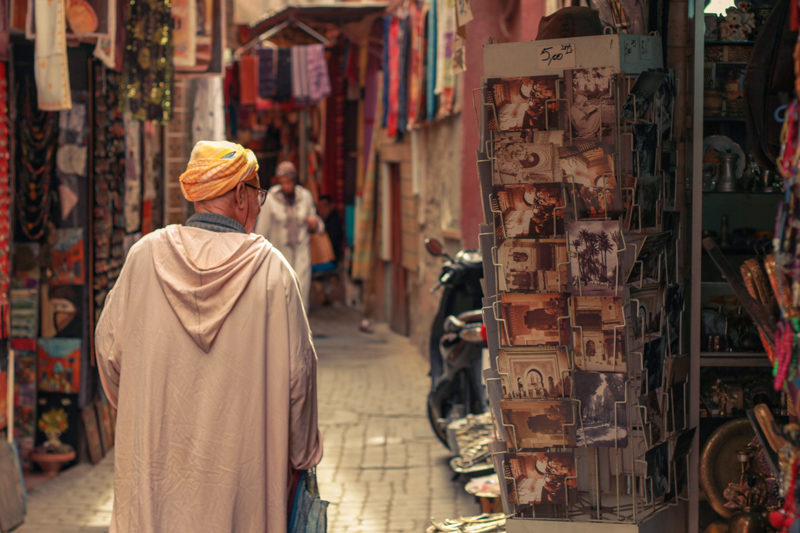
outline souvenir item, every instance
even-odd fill
[[[563,239],[505,239],[499,245],[497,249],[498,282],[501,292],[512,291],[557,292],[566,290],[568,282],[566,245]]]
[[[628,441],[626,391],[626,379],[625,374],[619,373],[597,372],[575,372],[573,376],[574,386],[574,395],[579,400],[580,424],[577,431],[577,444],[585,446],[608,447],[626,447]]]
[[[556,446],[575,446],[575,420],[573,407],[571,401],[531,400],[502,400],[501,405],[504,423],[509,438],[508,443],[512,449],[532,449]]]
[[[129,0],[125,37],[125,46],[121,86],[124,88],[125,106],[137,120],[152,120],[162,123],[168,122],[172,114],[172,92],[174,68],[173,57],[171,4],[170,0],[154,0],[146,3]]]
[[[572,215],[576,219],[610,219],[622,212],[623,206],[611,153],[600,142],[592,141],[558,148],[562,173],[562,178],[568,189],[573,205]]]
[[[496,227],[500,231],[503,238],[514,237],[546,237],[564,234],[564,228],[563,193],[561,183],[537,183],[535,184],[496,186],[492,201],[492,209],[498,219]]]
[[[627,368],[624,340],[625,324],[621,299],[608,296],[572,296],[571,301],[571,324],[573,335],[573,343],[575,367],[582,370],[624,372]]]
[[[489,103],[493,105],[493,115],[490,119],[489,129],[498,131],[531,129],[538,130],[557,129],[560,124],[559,105],[556,83],[557,78],[550,76],[498,79],[491,79],[487,81]]]
[[[501,331],[502,335],[501,344],[508,346],[556,346],[568,343],[569,333],[569,321],[566,296],[560,293],[537,293],[533,294],[513,293],[506,293],[501,295],[500,306]]]
[[[553,506],[566,504],[570,497],[569,492],[576,487],[576,468],[573,453],[565,451],[535,451],[533,452],[512,454],[507,457],[504,470],[510,501],[519,508],[532,507],[537,517],[544,516],[557,517],[556,510]]]
[[[569,107],[570,135],[573,142],[592,141],[604,141],[613,144],[615,137],[616,109],[614,101],[614,82],[613,69],[609,67],[591,67],[593,68],[567,70],[564,74]]]
[[[71,108],[70,82],[67,62],[65,0],[35,0],[35,7],[34,11],[36,30],[34,56],[34,71],[36,82],[38,109],[49,111]]]
[[[67,0],[66,17],[67,22],[72,32],[76,34],[84,34],[96,32],[98,25],[98,18],[92,6],[85,0]]]
[[[618,252],[624,247],[618,221],[577,221],[569,223],[567,231],[568,251],[570,258],[570,271],[573,294],[582,295],[598,295],[615,296],[620,294],[622,287],[622,280],[619,274]]]
[[[38,387],[40,391],[68,393],[75,393],[79,391],[81,356],[81,339],[62,339],[52,338],[48,339],[40,338],[37,344],[37,363]]]
[[[538,352],[524,352],[501,349],[498,354],[498,371],[504,379],[502,386],[503,398],[514,399],[549,399],[567,397],[570,392],[569,377],[570,365],[567,350],[562,347],[558,349]]]

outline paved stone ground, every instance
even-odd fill
[[[377,324],[373,334],[361,333],[357,327],[360,316],[348,308],[329,307],[316,310],[310,316],[319,358],[319,410],[325,448],[324,458],[317,471],[322,497],[330,501],[328,531],[332,533],[367,533],[423,532],[431,517],[440,518],[479,513],[479,505],[463,489],[463,483],[452,481],[447,452],[432,434],[425,415],[425,396],[428,386],[426,362],[405,337],[393,334],[385,324]],[[23,533],[98,533],[107,531],[112,505],[113,453],[96,466],[81,464],[30,491],[26,523],[19,531]]]

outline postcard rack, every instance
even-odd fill
[[[613,527],[641,531],[671,523],[680,524],[685,510],[682,488],[687,478],[687,456],[694,432],[687,431],[687,392],[688,364],[681,329],[684,293],[677,261],[679,216],[675,208],[674,164],[667,149],[672,133],[673,74],[661,68],[656,38],[648,36],[606,36],[488,45],[484,49],[484,84],[473,98],[481,133],[477,160],[485,218],[480,237],[486,293],[484,308],[492,365],[484,373],[498,437],[492,449],[510,532],[604,530]],[[600,56],[586,51],[616,39],[618,54]]]

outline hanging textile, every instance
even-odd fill
[[[373,128],[373,135],[370,142],[367,160],[367,167],[363,185],[357,193],[355,211],[354,245],[351,278],[365,280],[370,278],[374,252],[374,244],[376,213],[376,187],[378,170],[376,166],[376,147],[380,132],[379,128]],[[375,116],[381,116],[381,102],[378,98]],[[383,92],[380,77],[377,77],[378,83],[377,94]]]
[[[307,45],[307,62],[309,86],[309,96],[312,103],[316,103],[331,94],[331,82],[325,57],[325,50],[323,44]]]
[[[34,52],[34,70],[38,99],[38,105],[41,110],[51,111],[69,109],[71,105],[69,74],[66,47],[66,25],[64,0],[35,0],[35,16],[36,32]]]
[[[193,134],[192,146],[201,140],[216,141],[226,140],[223,89],[223,81],[221,77],[207,77],[194,80],[195,90],[194,110],[192,122]]]
[[[322,190],[334,197],[334,201],[338,198],[343,198],[344,192],[345,168],[345,138],[344,131],[346,90],[347,82],[344,76],[342,59],[344,59],[340,46],[331,53],[328,69],[331,75],[332,92],[326,103],[325,130],[325,156],[323,166],[323,177]]]
[[[407,131],[408,109],[408,83],[409,77],[408,66],[408,62],[410,38],[409,32],[410,26],[409,21],[409,17],[403,17],[399,19],[398,36],[398,69],[396,73],[398,81],[397,125],[398,132],[403,133]]]
[[[383,54],[382,71],[382,89],[380,94],[382,98],[381,126],[387,129],[389,109],[390,65],[390,30],[393,18],[390,14],[382,18],[382,31]]]
[[[102,36],[98,37],[93,54],[96,58],[103,62],[106,67],[113,69],[117,67],[117,48],[116,44],[117,34],[117,24],[109,24],[107,36]],[[107,5],[108,13],[108,21],[117,21],[117,0],[110,0]]]
[[[53,216],[59,215],[61,219],[56,221],[56,228],[73,228],[85,225],[87,208],[85,204],[79,207],[81,195],[88,172],[88,147],[89,135],[88,106],[89,96],[87,91],[73,91],[72,96],[72,105],[70,110],[60,111],[59,116],[59,123],[58,146],[56,154],[56,170],[58,202],[60,208]]]
[[[437,5],[436,83],[435,88],[435,93],[440,96],[439,115],[451,114],[455,88],[455,75],[453,58],[454,40],[456,28],[454,0],[435,0]]]
[[[10,218],[9,207],[11,202],[10,197],[8,136],[8,120],[7,93],[8,79],[5,63],[0,63],[0,338],[8,338],[10,334],[10,315],[9,296],[10,264],[9,260],[10,244]]]
[[[426,80],[426,115],[428,120],[432,120],[435,118],[438,99],[436,95],[437,53],[437,0],[430,0],[430,7],[428,12],[427,33],[427,57]]]
[[[141,122],[134,120],[129,113],[124,113],[124,126],[125,156],[124,203],[125,233],[137,233],[141,228]]]
[[[276,100],[281,101],[286,101],[290,99],[292,95],[292,81],[291,58],[291,49],[287,48],[279,48],[277,56],[277,83]]]
[[[252,55],[248,55],[241,58],[239,69],[240,93],[240,105],[255,105],[257,100],[258,90],[258,58]]]
[[[16,169],[16,189],[15,206],[16,218],[20,229],[26,238],[33,241],[38,240],[44,236],[49,220],[52,196],[51,191],[51,184],[55,163],[55,152],[58,136],[58,114],[37,109],[35,102],[35,91],[33,79],[26,75],[19,85],[17,100],[22,108],[19,123],[19,132],[18,155]]]
[[[152,122],[144,122],[143,147],[143,184],[142,207],[142,234],[146,234],[156,228],[163,226],[163,202],[156,200],[161,197],[161,192],[163,181],[163,162],[161,129]]]
[[[137,121],[154,120],[160,123],[169,122],[172,114],[172,92],[174,72],[172,42],[171,0],[151,0],[144,2],[129,0],[127,12],[122,84],[124,89],[125,107]]]
[[[416,2],[411,2],[409,13],[410,22],[409,29],[408,106],[407,110],[408,118],[406,127],[409,131],[414,128],[419,120],[423,119],[420,115],[424,99],[422,83],[424,79],[425,64],[424,60],[425,40],[425,18],[427,14],[427,6],[419,7]]]
[[[121,76],[99,64],[94,69],[95,112],[94,129],[95,146],[93,163],[94,169],[93,243],[94,267],[93,289],[95,320],[99,317],[107,294],[118,277],[124,259],[123,250],[125,219],[123,208],[124,180],[120,178],[125,176],[125,142],[124,137],[125,127],[120,109],[119,94]]]
[[[388,108],[386,112],[386,125],[387,135],[391,138],[396,138],[398,131],[398,127],[399,88],[400,86],[399,65],[400,57],[399,51],[400,27],[400,20],[396,17],[392,17],[389,25],[388,40],[386,44],[388,56],[388,65],[386,66],[388,73]]]
[[[307,61],[307,50],[305,46],[295,46],[291,48],[292,89],[292,96],[296,105],[307,105],[309,98],[308,68]]]
[[[259,97],[265,99],[273,98],[277,91],[276,68],[276,50],[272,48],[264,47],[256,51],[259,60],[258,67],[258,77]]]

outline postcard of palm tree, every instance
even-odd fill
[[[487,102],[491,107],[488,128],[494,131],[521,130],[532,129],[538,130],[559,129],[562,121],[559,108],[557,76],[537,76],[533,77],[497,78],[487,80]]]
[[[592,220],[594,221],[574,221],[569,223],[567,230],[568,254],[570,258],[570,271],[573,294],[601,296],[621,296],[622,286],[619,271],[619,262],[618,253],[625,248],[619,221]]]
[[[527,291],[566,292],[568,284],[567,257],[566,242],[562,239],[503,239],[497,247],[496,259],[495,263],[499,270],[498,281],[501,292],[516,291]]]
[[[522,238],[553,237],[564,234],[564,203],[562,187],[561,183],[538,183],[532,184],[495,186],[491,202],[491,209],[495,216],[495,225],[502,228],[502,238]]]
[[[563,181],[568,187],[574,218],[583,219],[614,218],[623,213],[624,209],[621,192],[616,175],[612,153],[603,143],[592,141],[558,148]]]
[[[569,320],[566,295],[559,293],[503,293],[500,300],[501,340],[501,346],[550,346],[569,345]]]
[[[503,399],[548,399],[568,397],[570,393],[569,373],[571,368],[568,353],[565,347],[560,347],[556,349],[543,351],[523,351],[504,349],[498,350],[498,372],[503,379],[502,384]]]
[[[575,372],[573,376],[575,397],[579,400],[580,424],[577,430],[577,445],[582,446],[609,447],[626,447],[628,440],[628,427],[626,403],[626,375],[622,373],[598,372]]]
[[[571,325],[573,334],[574,360],[576,368],[589,371],[604,371],[627,372],[627,361],[624,342],[625,326],[622,298],[606,296],[572,296],[571,301]]]
[[[572,400],[501,400],[501,406],[503,421],[510,446],[515,449],[536,449],[557,446],[575,446],[575,426],[576,422],[573,404]]]

